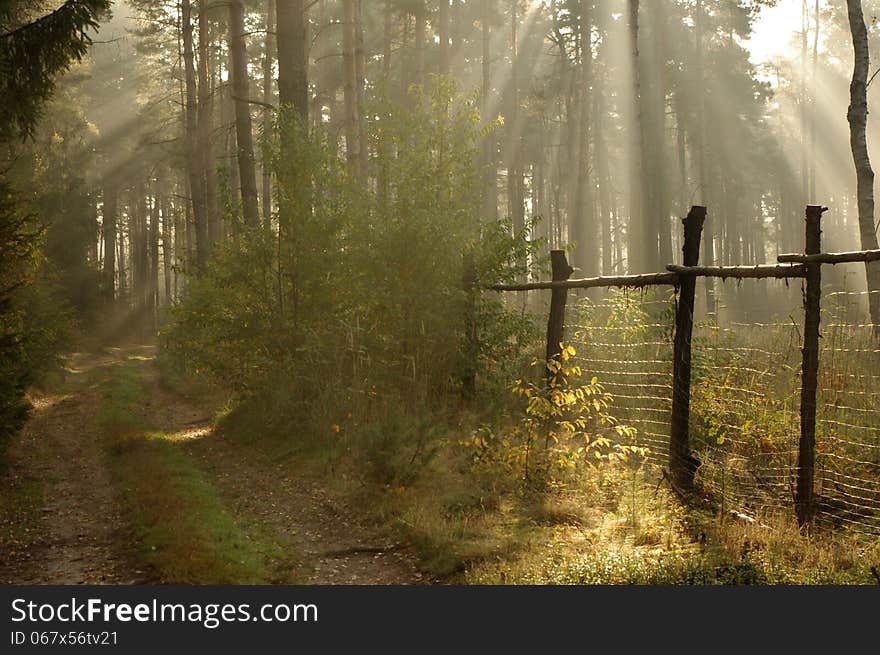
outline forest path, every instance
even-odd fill
[[[137,344],[105,349],[103,354],[73,354],[60,392],[32,396],[34,408],[21,436],[11,445],[8,456],[9,465],[0,478],[0,582],[44,584],[127,584],[162,581],[161,573],[154,573],[135,558],[133,537],[103,451],[96,417],[101,401],[100,385],[112,377],[113,366],[134,366],[144,393],[132,411],[150,428],[171,436],[188,459],[207,475],[220,500],[248,538],[272,541],[270,568],[276,572],[277,581],[316,584],[416,584],[425,582],[410,549],[395,542],[352,509],[333,498],[317,480],[301,475],[290,461],[278,461],[259,449],[229,438],[213,426],[211,410],[166,388],[155,363],[156,346]]]
[[[131,534],[122,518],[121,505],[101,447],[95,416],[100,402],[99,382],[119,359],[113,354],[72,354],[59,391],[31,394],[32,412],[19,437],[13,441],[7,454],[7,465],[0,475],[0,582],[23,584],[132,584],[150,581],[150,575],[136,563],[131,547]]]
[[[351,508],[331,496],[319,481],[298,473],[294,463],[286,459],[280,460],[259,448],[240,443],[216,429],[197,405],[164,387],[158,370],[152,362],[143,361],[143,376],[153,409],[151,422],[165,431],[177,431],[182,437],[182,447],[209,477],[219,491],[224,503],[234,515],[254,522],[284,551],[292,550],[295,569],[291,575],[297,582],[309,584],[356,584],[360,585],[417,584],[427,582],[419,571],[412,550],[394,541]],[[276,569],[291,564],[275,561]]]

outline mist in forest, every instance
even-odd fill
[[[0,7],[0,352],[0,447],[24,470],[43,455],[21,444],[51,427],[58,395],[74,398],[108,464],[107,489],[125,482],[124,514],[150,547],[143,556],[160,582],[297,582],[290,552],[327,550],[361,558],[361,553],[316,505],[305,518],[280,514],[260,529],[279,538],[251,553],[246,509],[222,499],[251,497],[275,506],[265,462],[277,462],[293,482],[278,487],[296,496],[311,472],[329,495],[340,493],[411,550],[392,567],[353,569],[375,584],[425,580],[465,582],[639,582],[645,574],[637,559],[548,567],[546,551],[520,553],[519,525],[548,540],[589,525],[597,543],[610,544],[627,529],[627,548],[649,546],[675,556],[651,569],[648,581],[721,580],[716,569],[691,572],[685,540],[707,531],[672,507],[689,507],[698,487],[717,502],[719,552],[736,553],[756,583],[809,581],[828,557],[845,582],[870,576],[868,567],[845,562],[838,545],[817,552],[797,540],[806,524],[878,534],[876,371],[880,276],[871,156],[880,151],[880,130],[870,111],[880,100],[880,0],[5,0]],[[779,544],[727,530],[727,520],[747,531],[763,526],[798,543],[803,558],[778,574],[746,558],[743,543]],[[178,556],[221,541],[249,552],[235,563],[221,549],[201,567]],[[167,528],[168,508],[183,508],[191,534]],[[321,544],[289,541],[298,530]]]
[[[541,251],[568,247],[579,277],[658,271],[680,256],[680,219],[694,203],[710,208],[701,261],[705,264],[760,264],[801,248],[803,207],[810,202],[829,206],[824,239],[829,251],[859,247],[855,186],[846,117],[853,52],[843,3],[755,2],[513,2],[465,2],[316,2],[309,6],[301,26],[277,31],[276,8],[267,3],[226,6],[154,2],[114,3],[111,18],[102,19],[88,55],[59,81],[58,95],[44,112],[40,131],[65,139],[65,156],[92,208],[79,222],[93,225],[88,267],[106,269],[113,263],[114,295],[131,296],[136,270],[126,271],[128,258],[138,255],[138,214],[155,211],[161,247],[159,277],[171,276],[176,284],[158,283],[159,305],[170,305],[179,286],[173,263],[205,251],[235,231],[235,220],[278,222],[271,167],[261,143],[281,103],[279,83],[285,57],[302,57],[303,62],[290,62],[303,97],[298,112],[306,123],[326,135],[342,160],[370,187],[380,184],[384,154],[372,132],[381,129],[380,103],[408,106],[413,87],[426,97],[438,79],[446,80],[479,111],[480,156],[471,164],[482,176],[482,202],[473,222],[506,219]],[[731,311],[772,312],[773,303],[731,291]],[[106,256],[108,226],[116,224],[121,265]],[[865,283],[853,275],[834,282],[854,290]],[[173,216],[190,211],[186,229],[175,231]],[[877,130],[868,130],[872,151]]]

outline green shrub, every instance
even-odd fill
[[[367,185],[349,174],[331,135],[319,129],[307,135],[296,118],[284,113],[278,117],[275,133],[265,144],[265,154],[277,179],[277,213],[272,225],[240,230],[237,241],[219,246],[205,271],[192,279],[161,337],[166,354],[197,374],[206,374],[244,395],[269,393],[281,403],[303,404],[325,399],[329,389],[342,398],[378,393],[423,405],[458,391],[465,371],[473,367],[485,381],[497,379],[504,366],[535,335],[531,322],[506,310],[497,294],[466,292],[463,281],[466,261],[473,261],[477,286],[513,279],[523,274],[522,263],[538,245],[512,232],[509,222],[480,222],[479,118],[474,97],[459,96],[446,78],[436,78],[429,102],[415,110],[383,103],[370,125],[370,138],[382,144],[374,165],[381,169],[381,184]],[[473,315],[474,330],[469,330],[466,315]]]

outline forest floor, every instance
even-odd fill
[[[654,479],[638,478],[626,468],[605,471],[604,484],[539,495],[507,492],[496,477],[462,470],[451,445],[404,484],[385,484],[355,467],[377,461],[391,467],[384,450],[360,451],[354,425],[347,425],[331,444],[356,448],[342,461],[317,448],[311,453],[289,421],[270,421],[277,409],[269,401],[237,415],[212,393],[162,375],[155,345],[136,343],[68,356],[61,375],[31,393],[32,415],[0,466],[0,583],[37,584],[419,584],[439,581],[463,584],[661,584],[874,583],[878,544],[840,537],[804,539],[792,521],[741,525],[717,516],[684,510]],[[415,427],[380,426],[382,435]],[[465,429],[450,425],[449,444]]]
[[[163,384],[155,362],[155,345],[129,344],[93,353],[76,353],[69,358],[62,381],[50,390],[32,393],[32,415],[18,439],[11,445],[0,482],[0,583],[63,584],[121,584],[175,582],[277,582],[319,584],[407,584],[428,582],[417,569],[413,552],[332,496],[316,479],[273,456],[238,443],[213,426],[213,408],[170,391]],[[206,564],[190,551],[219,549],[215,542],[225,542],[228,551],[213,555],[227,568],[224,576],[202,575]],[[181,515],[174,493],[184,490],[199,500]],[[121,400],[113,396],[120,381],[129,383],[129,394]],[[199,526],[217,523],[220,533],[198,533]],[[193,566],[179,566],[179,560],[189,560]]]

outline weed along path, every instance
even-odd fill
[[[155,346],[127,345],[96,355],[74,354],[58,391],[32,397],[34,409],[23,432],[10,448],[7,465],[0,475],[0,582],[49,584],[154,583],[214,583],[415,584],[423,582],[410,550],[381,532],[330,495],[318,480],[297,471],[296,465],[215,429],[210,409],[165,387],[155,364]]]

